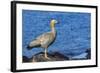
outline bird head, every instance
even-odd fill
[[[55,24],[59,23],[58,22],[57,20],[53,19],[52,19],[50,23],[51,27],[51,28],[55,26]]]

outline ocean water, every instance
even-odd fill
[[[27,47],[30,42],[38,36],[49,31],[50,31],[50,21],[53,19],[57,20],[59,23],[56,24],[55,28],[57,32],[57,34],[56,39],[54,43],[48,47],[48,51],[49,53],[58,52],[66,56],[75,56],[79,54],[83,53],[87,50],[85,49],[91,49],[91,35],[90,37],[91,33],[91,25],[90,27],[91,23],[90,24],[91,20],[91,15],[90,13],[70,12],[63,12],[47,11],[43,11],[27,10],[23,10],[22,13],[22,24],[23,28],[22,32],[23,34],[22,39],[23,37],[22,42],[22,46],[23,52],[22,50],[22,55],[27,57],[30,58],[34,55],[42,51],[43,53],[44,49],[40,48],[33,48],[32,50],[28,50]],[[83,55],[80,57],[84,57]]]

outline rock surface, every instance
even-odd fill
[[[66,56],[58,52],[50,53],[48,53],[48,57],[51,59],[46,59],[44,56],[44,52],[41,52],[34,55],[33,56],[32,58],[29,58],[25,56],[23,56],[23,61],[24,63],[31,62],[43,62],[54,61],[58,61],[71,60],[84,60],[91,59],[91,51],[92,50],[88,49],[86,51],[78,55],[74,56]]]
[[[39,53],[33,56],[33,58],[29,59],[25,57],[23,57],[23,62],[41,62],[54,61],[60,61],[69,60],[69,58],[64,56],[65,55],[59,54],[61,53],[56,52],[52,54],[49,54],[48,52],[48,57],[51,59],[47,59],[44,57],[44,53],[42,52]]]

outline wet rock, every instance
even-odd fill
[[[52,54],[49,54],[48,52],[48,57],[51,59],[47,59],[44,57],[44,53],[42,52],[40,53],[39,53],[33,56],[33,61],[37,62],[41,62],[52,61],[61,61],[68,60],[68,57],[66,57],[63,55],[57,52],[56,52]]]
[[[91,49],[90,48],[86,50],[86,53],[88,53],[86,57],[88,58],[86,59],[91,59]]]
[[[37,54],[32,57],[31,59],[27,61],[28,58],[23,60],[25,61],[23,62],[41,62],[54,61],[60,61],[69,60],[69,58],[57,52],[56,52],[52,54],[48,53],[48,57],[51,59],[47,59],[44,57],[44,53],[42,52],[41,52]]]
[[[31,62],[32,60],[32,58],[28,58],[25,56],[23,56],[23,62]]]

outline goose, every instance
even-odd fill
[[[27,47],[28,49],[32,49],[36,47],[40,47],[44,49],[44,55],[45,59],[51,59],[48,57],[48,53],[46,52],[48,52],[48,48],[54,41],[56,37],[56,35],[55,24],[59,23],[56,21],[58,20],[53,19],[50,21],[50,25],[51,29],[49,32],[44,33],[41,35],[40,35],[30,42]]]

